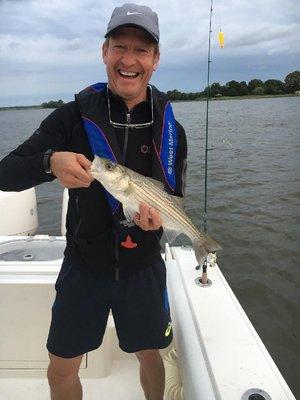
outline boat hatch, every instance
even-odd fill
[[[41,239],[30,237],[26,239],[16,239],[0,243],[0,261],[18,262],[41,261],[50,261],[59,259],[63,258],[63,254],[65,247],[65,241],[57,240],[54,238],[50,237],[46,239]]]

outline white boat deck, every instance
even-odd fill
[[[195,270],[196,260],[193,252],[183,248],[166,246],[166,261],[168,273],[168,289],[172,315],[174,339],[178,355],[178,364],[167,369],[167,380],[166,400],[182,400],[180,393],[183,385],[185,400],[251,400],[255,398],[262,400],[296,400],[217,265],[213,267],[209,266],[208,273],[212,281],[212,287],[199,287],[194,283],[200,272]],[[62,260],[38,261],[30,261],[27,247],[24,261],[0,260],[0,400],[46,400],[50,398],[46,375],[48,360],[45,344],[51,316],[51,307],[54,297],[54,285]],[[124,400],[142,400],[144,396],[139,382],[139,365],[134,355],[128,355],[119,349],[112,317],[110,317],[102,346],[84,357],[80,371],[84,392],[84,400]],[[7,247],[7,237],[0,237],[0,241]],[[46,237],[35,237],[44,243]],[[51,238],[60,241],[64,238]],[[20,240],[19,236],[11,239]],[[180,371],[181,379],[177,379]]]
[[[182,374],[182,382],[188,400],[220,400],[250,400],[254,399],[267,400],[296,400],[277,367],[234,294],[218,266],[208,266],[208,277],[212,280],[212,285],[207,287],[201,287],[194,282],[202,273],[194,268],[197,264],[194,252],[186,248],[174,247],[170,248],[166,245],[166,255],[168,268],[169,288],[170,301],[174,328],[174,338]]]
[[[112,367],[110,375],[99,379],[82,379],[84,395],[84,400],[140,400],[144,399],[143,392],[139,382],[139,374],[137,361],[133,359],[120,359],[114,361]],[[48,384],[46,378],[20,378],[18,379],[11,378],[7,379],[2,379],[0,385],[0,400],[46,400],[50,399]]]
[[[45,345],[51,317],[51,308],[55,295],[54,286],[61,264],[62,260],[53,258],[56,247],[61,244],[64,249],[65,237],[51,238],[41,235],[33,237],[0,237],[0,332],[0,400],[50,400],[50,394],[46,376],[48,363],[48,357]],[[110,314],[102,346],[98,349],[87,354],[83,359],[79,373],[83,386],[84,400],[140,400],[144,399],[143,391],[140,385],[138,361],[134,355],[125,353],[119,348],[113,319]],[[51,257],[47,261],[44,256],[47,251],[51,253]],[[49,245],[48,251],[44,249]]]

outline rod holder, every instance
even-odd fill
[[[206,288],[204,287],[208,287],[212,286],[212,282],[211,280],[207,278],[206,283],[202,282],[202,277],[199,277],[195,279],[195,283],[199,286],[202,287]]]

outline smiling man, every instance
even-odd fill
[[[147,87],[150,79],[159,61],[159,50],[158,45],[153,44],[153,39],[140,29],[133,27],[124,27],[112,32],[106,41],[103,46],[103,60],[106,65],[109,87],[112,92],[118,94],[124,101],[130,110],[137,104],[146,100]]]
[[[95,154],[118,162],[142,174],[160,180],[171,194],[183,197],[183,191],[186,160],[186,137],[183,129],[174,117],[172,109],[164,94],[148,83],[159,61],[159,31],[157,14],[148,7],[132,4],[126,4],[115,9],[110,20],[102,49],[102,57],[106,67],[108,83],[96,83],[78,93],[73,101],[56,110],[43,121],[37,131],[25,142],[0,162],[0,190],[21,190],[58,178],[63,186],[69,188],[69,200],[66,224],[66,235],[67,243],[64,260],[55,287],[56,297],[52,310],[52,319],[47,344],[50,360],[48,375],[52,400],[82,400],[82,389],[78,373],[83,354],[101,346],[110,310],[113,315],[120,348],[126,352],[135,353],[140,363],[140,379],[147,400],[162,400],[164,391],[164,368],[159,350],[168,346],[172,340],[172,333],[166,286],[166,269],[160,253],[161,223],[160,214],[146,204],[142,204],[134,221],[126,221],[121,205],[87,172]]]

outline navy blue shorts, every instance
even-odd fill
[[[101,279],[92,273],[73,266],[65,258],[55,285],[56,297],[52,309],[52,319],[47,344],[47,348],[49,352],[60,357],[69,358],[78,356],[97,348],[101,345],[110,309],[112,311],[120,347],[123,351],[131,353],[147,349],[158,349],[167,347],[172,342],[172,332],[166,285],[166,269],[163,259],[156,262],[152,267],[148,267],[127,278],[115,281]]]

